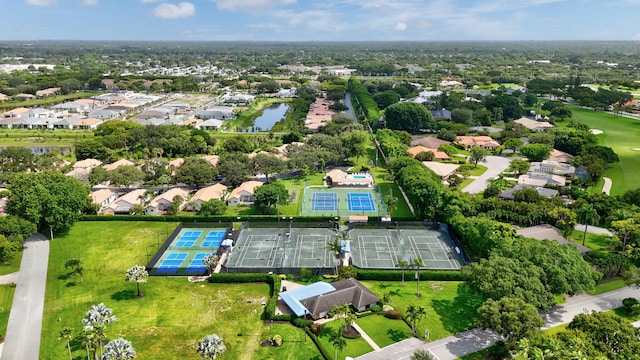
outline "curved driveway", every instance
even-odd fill
[[[612,181],[611,179],[607,177],[603,177],[604,183],[602,190],[602,192],[608,195],[610,195],[610,193],[612,185]]]
[[[485,190],[487,186],[487,181],[495,178],[510,166],[512,158],[508,158],[499,156],[487,156],[486,162],[481,164],[487,167],[487,171],[481,175],[477,177],[474,181],[464,188],[462,191],[469,193],[474,194],[481,192]]]
[[[24,251],[8,323],[7,332],[1,359],[8,360],[39,360],[39,354],[46,283],[49,254],[49,242],[43,234],[35,234],[27,239],[24,244]]]

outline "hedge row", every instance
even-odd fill
[[[467,281],[469,278],[468,273],[464,271],[450,270],[420,270],[420,280],[445,281]],[[357,280],[364,280],[395,281],[402,281],[402,270],[381,270],[359,269],[357,271]],[[414,277],[415,270],[405,270],[405,281],[412,280]]]
[[[274,284],[273,276],[266,273],[218,273],[210,275],[209,282],[214,283],[238,283],[261,282],[265,282],[269,284]]]
[[[269,319],[276,320],[274,318],[278,300],[278,294],[282,286],[281,284],[282,280],[279,276],[275,275],[269,275],[270,281],[266,281],[270,284],[270,299],[269,299],[262,315],[262,319]],[[290,318],[285,320],[291,320]]]
[[[349,90],[351,93],[357,100],[360,106],[366,117],[367,121],[377,123],[380,117],[378,105],[375,101],[372,96],[368,91],[366,87],[362,85],[359,79],[355,77],[351,77],[349,81]]]
[[[331,352],[326,349],[318,339],[316,335],[312,333],[310,329],[305,327],[305,331],[307,334],[312,340],[316,346],[320,351],[321,354],[325,360],[330,360],[334,358]]]
[[[227,222],[242,221],[265,222],[278,222],[279,216],[260,215],[244,216],[182,216],[178,215],[174,216],[156,216],[134,215],[114,215],[110,216],[104,215],[83,215],[79,217],[79,221],[137,221],[180,222],[188,223],[193,222]],[[297,222],[320,222],[325,223],[329,220],[333,220],[335,217],[307,216],[297,216],[293,218]]]

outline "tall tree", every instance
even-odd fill
[[[265,184],[255,189],[254,194],[255,199],[254,206],[266,213],[271,211],[272,206],[278,207],[282,205],[287,205],[289,202],[289,193],[285,186],[280,182],[273,182],[271,183]]]
[[[203,359],[213,360],[218,356],[223,354],[226,350],[226,347],[223,341],[223,339],[216,334],[210,334],[199,340],[197,346],[196,351],[200,353]]]
[[[423,259],[419,257],[419,258],[414,259],[412,265],[415,266],[416,270],[415,276],[416,280],[416,295],[417,297],[421,297],[421,295],[419,291],[420,273],[421,268],[425,266]]]
[[[612,221],[610,228],[616,235],[622,244],[622,252],[626,252],[627,248],[628,241],[633,238],[640,238],[640,225],[635,218],[626,219],[614,221]]]
[[[476,167],[477,167],[478,162],[485,162],[488,154],[488,151],[482,147],[478,146],[473,146],[470,151],[472,153],[469,157],[469,161],[473,163],[475,168]]]
[[[137,354],[130,341],[128,341],[122,338],[118,338],[111,341],[105,346],[104,351],[102,355],[101,360],[128,360],[136,358]]]
[[[535,306],[529,304],[524,300],[516,298],[505,297],[498,300],[488,299],[478,310],[480,317],[480,322],[482,327],[492,329],[501,335],[505,337],[507,341],[514,340],[519,340],[535,329],[539,329],[544,323]]]
[[[194,186],[201,186],[213,182],[217,173],[216,169],[210,163],[203,159],[199,158],[187,158],[182,166],[178,168],[174,177],[176,182]]]
[[[426,310],[421,306],[415,306],[412,304],[408,306],[404,316],[407,321],[411,326],[412,332],[412,336],[416,337],[417,328],[417,324],[422,318],[426,316]]]
[[[399,130],[403,130],[411,133],[415,133],[425,129],[436,130],[436,125],[431,114],[423,105],[411,102],[404,102],[400,103],[394,104],[386,108],[385,115],[386,124],[389,129]]]
[[[59,331],[58,340],[65,340],[69,354],[69,356],[70,360],[72,360],[72,354],[70,344],[70,342],[73,338],[73,329],[69,327],[65,327]]]
[[[341,333],[338,331],[334,331],[334,330],[330,332],[329,337],[329,341],[335,349],[335,353],[334,360],[337,360],[338,358],[339,353],[346,347],[346,341],[343,337]]]
[[[92,305],[86,313],[84,318],[82,320],[84,335],[88,347],[92,343],[94,356],[97,354],[97,349],[100,348],[102,354],[102,347],[103,343],[106,339],[106,326],[116,321],[118,319],[111,313],[113,312],[111,308],[107,308],[103,302],[97,305]]]
[[[137,287],[137,292],[136,297],[141,297],[144,295],[140,291],[140,283],[146,283],[149,275],[145,267],[140,265],[135,265],[128,269],[125,276],[125,280],[129,282],[135,282]]]
[[[283,160],[279,158],[274,155],[262,153],[258,153],[253,160],[253,166],[256,174],[261,174],[265,175],[266,181],[268,184],[269,180],[269,176],[273,174],[278,174],[284,172],[286,169],[286,164]]]
[[[396,266],[397,267],[401,268],[402,272],[402,287],[406,286],[405,285],[405,270],[408,269],[410,264],[405,260],[398,260],[398,262]]]
[[[206,257],[202,260],[203,264],[207,267],[208,274],[211,275],[218,264],[219,262],[219,258],[217,255],[213,254],[209,254],[205,256]]]
[[[54,231],[70,227],[78,218],[81,212],[90,204],[89,191],[80,181],[56,172],[45,172],[43,173],[36,173],[20,174],[16,176],[8,187],[10,195],[7,207],[10,214],[16,215],[37,225],[41,229],[49,229],[52,239]]]
[[[580,222],[585,225],[582,242],[583,247],[585,245],[587,230],[588,232],[588,225],[592,225],[596,224],[599,220],[599,216],[597,211],[592,205],[588,204],[583,206],[577,210],[577,217]]]

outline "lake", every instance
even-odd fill
[[[270,130],[275,124],[283,119],[285,115],[289,108],[289,105],[285,103],[278,103],[270,106],[263,110],[262,114],[254,120],[253,125],[249,127],[249,132],[265,132]]]

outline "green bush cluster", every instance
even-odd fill
[[[322,355],[325,360],[334,359],[332,352],[327,350],[324,346],[318,339],[316,335],[309,329],[311,328],[305,328],[305,331],[307,334],[312,340],[316,346],[320,351]]]
[[[467,281],[469,277],[466,272],[455,270],[420,270],[420,280],[443,281]],[[402,280],[402,270],[381,270],[359,269],[358,270],[357,280],[400,281]],[[405,272],[405,281],[407,278],[407,273],[413,273],[413,269]]]
[[[359,79],[355,77],[351,77],[349,81],[349,91],[359,103],[361,108],[365,115],[366,120],[371,124],[377,124],[380,116],[378,105],[374,99],[365,86],[363,86]]]
[[[156,216],[134,215],[81,215],[78,221],[135,221],[182,222],[186,223],[205,222],[234,222],[241,221],[264,222],[278,222],[279,216],[267,215],[226,216],[182,216],[178,215],[172,216]],[[313,216],[295,217],[295,222],[305,222],[303,223],[314,222],[325,223],[329,220],[333,220],[333,217]]]
[[[208,282],[215,283],[238,283],[261,282],[266,282],[271,284],[273,283],[272,276],[268,274],[264,273],[217,273],[211,275]]]
[[[307,328],[313,325],[313,321],[311,320],[305,320],[301,318],[297,318],[297,317],[292,320],[292,323],[294,326],[302,328],[307,327]]]
[[[390,310],[385,313],[384,316],[387,318],[391,319],[398,320],[402,319],[402,314],[398,311],[394,309],[395,310]]]

